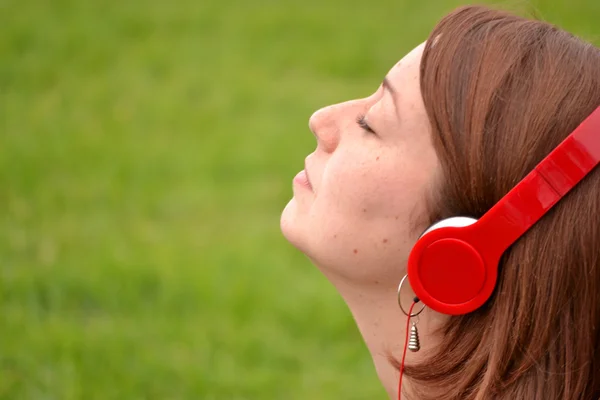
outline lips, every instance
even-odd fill
[[[294,178],[294,182],[312,191],[312,186],[305,170],[301,170]]]

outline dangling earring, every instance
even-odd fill
[[[405,311],[402,305],[401,298],[401,293],[402,287],[408,275],[405,275],[402,279],[399,286],[397,299],[400,308],[407,317],[406,334],[402,358],[400,366],[398,388],[398,399],[401,399],[402,389],[402,383],[404,371],[406,352],[407,348],[412,352],[416,352],[420,350],[420,343],[417,326],[418,318],[412,321],[412,325],[409,329],[411,318],[417,317],[425,308],[425,304],[422,304],[422,307],[418,311],[413,313],[414,308],[420,301],[419,297],[414,297],[413,302],[410,307],[408,312]]]
[[[401,293],[403,285],[405,282],[408,275],[405,275],[402,279],[398,288],[398,304],[402,312],[408,317],[408,321],[413,322],[410,328],[410,332],[406,332],[409,336],[408,349],[412,352],[416,352],[420,350],[420,342],[418,330],[417,326],[419,319],[417,318],[410,321],[413,318],[418,317],[422,313],[426,306],[423,303],[422,306],[418,311],[413,313],[412,311],[415,305],[421,301],[416,297],[413,299],[413,303],[410,308],[410,312],[406,312],[402,305],[401,298]]]
[[[420,343],[418,330],[417,325],[418,321],[418,317],[417,316],[416,320],[412,320],[412,325],[410,329],[410,335],[409,339],[408,348],[411,352],[418,352],[420,349]]]

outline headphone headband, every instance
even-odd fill
[[[488,247],[489,251],[494,251],[498,257],[533,225],[590,172],[600,161],[600,106],[588,117],[523,179],[479,220],[479,235],[489,235],[495,239]]]

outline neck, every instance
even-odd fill
[[[369,285],[334,281],[337,288],[351,311],[363,338],[371,354],[379,378],[390,398],[397,399],[399,372],[389,361],[390,356],[401,362],[406,335],[406,326],[407,318],[398,306],[397,286]],[[416,363],[423,359],[423,355],[436,344],[436,332],[447,317],[426,308],[418,317],[418,328],[421,345],[421,350],[415,353],[407,351],[405,364]],[[402,304],[407,313],[414,297],[407,282],[405,282],[402,295]],[[409,387],[409,382],[403,377],[403,387]],[[415,306],[413,313],[421,308],[421,302]],[[411,321],[417,321],[416,317]]]

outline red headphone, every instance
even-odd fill
[[[408,261],[408,277],[415,294],[425,305],[438,312],[453,315],[465,314],[474,311],[487,301],[495,288],[499,260],[504,251],[510,246],[533,225],[600,162],[600,106],[588,118],[497,203],[478,220],[465,217],[448,218],[433,225],[421,236],[411,251]]]

